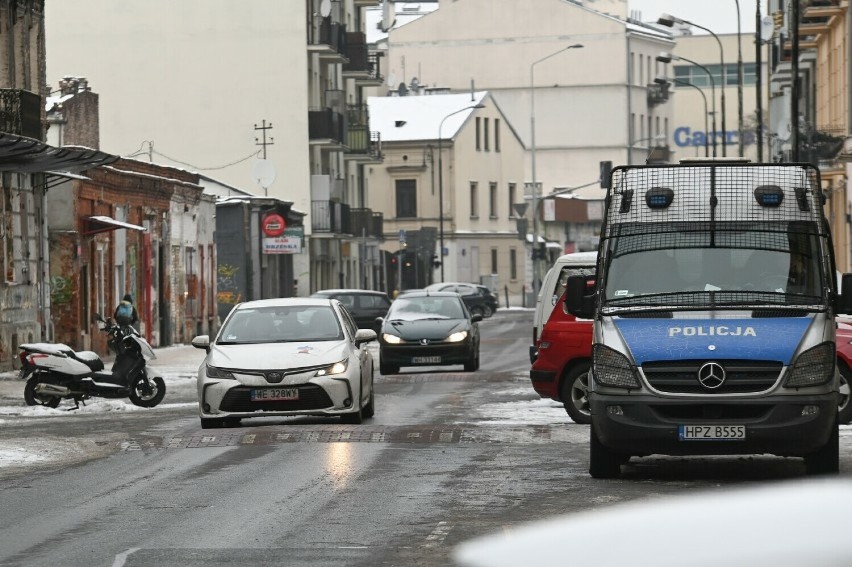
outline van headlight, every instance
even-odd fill
[[[804,352],[797,357],[789,369],[784,385],[789,388],[794,388],[823,385],[834,377],[836,358],[835,344],[828,342],[816,346]]]
[[[639,388],[639,384],[634,367],[625,355],[613,349],[600,344],[594,344],[593,349],[592,369],[595,381],[603,386],[633,389]]]
[[[344,360],[323,368],[318,369],[315,374],[315,376],[330,376],[344,373],[348,366],[348,360]]]

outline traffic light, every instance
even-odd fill
[[[544,242],[540,242],[533,250],[532,254],[534,259],[546,260],[548,258],[546,249],[546,245]]]
[[[774,33],[777,33],[783,27],[785,14],[781,9],[772,13],[773,22],[774,26]]]
[[[432,262],[433,268],[438,268],[441,266],[441,262],[438,258],[438,254],[436,254],[432,256]]]

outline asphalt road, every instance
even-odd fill
[[[246,419],[239,428],[202,431],[192,404],[191,371],[203,354],[191,349],[167,349],[160,358],[181,371],[171,377],[165,407],[147,411],[83,413],[72,419],[25,418],[0,420],[0,440],[28,445],[65,439],[79,448],[58,460],[0,470],[0,565],[127,566],[303,565],[308,566],[450,566],[453,547],[481,534],[506,533],[527,522],[637,499],[652,499],[671,494],[805,479],[801,460],[770,457],[727,457],[692,459],[653,457],[632,460],[621,480],[595,481],[587,475],[588,427],[572,424],[558,403],[539,399],[529,386],[527,349],[532,318],[531,311],[507,311],[482,322],[482,368],[471,374],[451,367],[376,378],[376,417],[356,427],[325,418]],[[852,430],[841,431],[842,475],[852,476]]]

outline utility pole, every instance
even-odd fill
[[[262,133],[262,141],[255,137],[256,145],[263,146],[263,159],[265,160],[267,156],[266,150],[268,145],[274,145],[274,138],[270,137],[269,141],[267,143],[266,136],[266,131],[272,129],[273,127],[272,123],[266,126],[265,118],[262,122],[262,126],[258,127],[257,124],[254,124],[254,128],[257,132],[259,129]]]

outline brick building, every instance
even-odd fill
[[[204,194],[197,175],[172,167],[124,159],[113,164],[88,171],[85,176],[70,176],[50,189],[48,196],[48,222],[50,238],[51,303],[55,340],[75,347],[106,353],[105,337],[97,331],[94,312],[110,316],[124,293],[132,296],[140,317],[139,330],[153,346],[188,342],[197,334],[214,333],[217,326],[216,312],[215,197]]]

